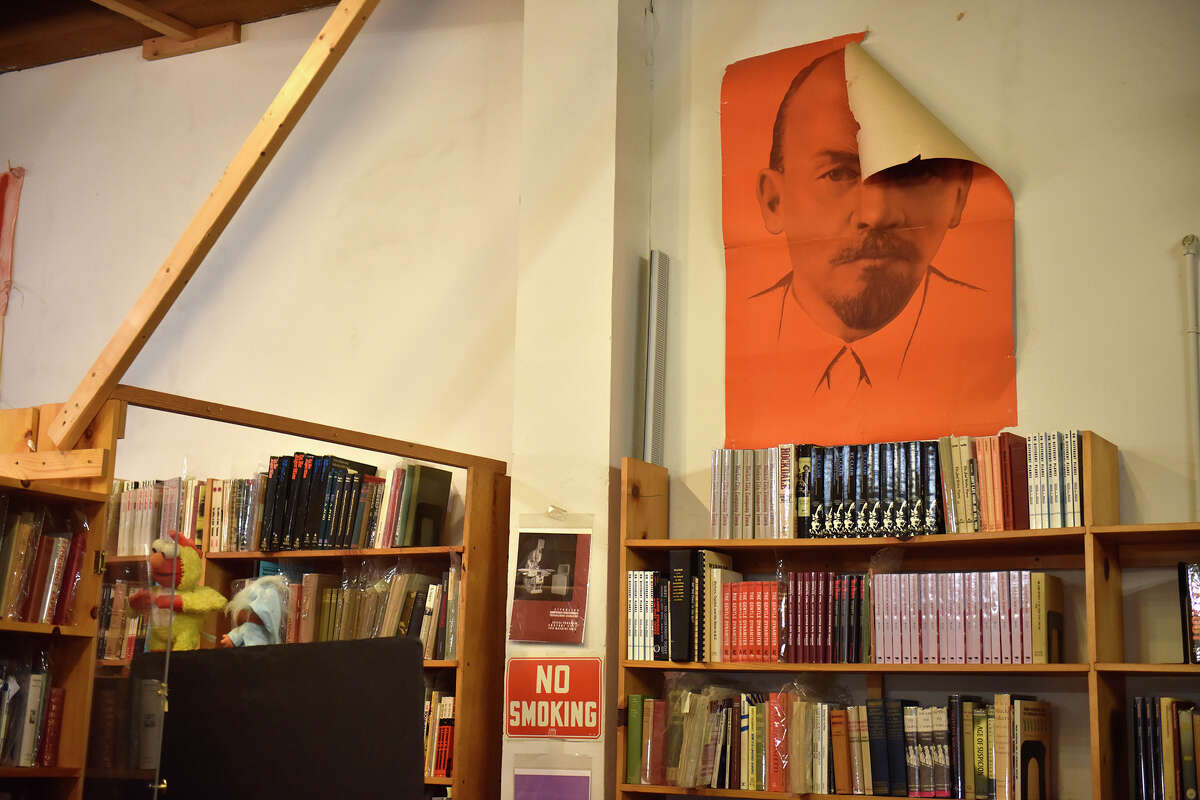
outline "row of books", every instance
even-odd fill
[[[89,769],[124,770],[129,769],[152,770],[158,768],[163,727],[163,701],[159,691],[162,683],[149,677],[129,680],[104,680],[96,682],[88,741],[88,765]]]
[[[1200,752],[1200,714],[1194,703],[1171,697],[1139,697],[1134,698],[1132,704],[1133,738],[1131,774],[1133,782],[1132,797],[1136,800],[1194,800],[1200,790],[1197,773],[1197,756]]]
[[[11,620],[60,625],[71,624],[87,541],[87,523],[81,512],[72,506],[31,505],[27,507],[0,494],[0,617]]]
[[[732,567],[732,556],[703,548],[670,550],[668,574],[653,570],[629,570],[627,581],[627,659],[636,660],[731,662],[951,664],[1058,663],[1062,660],[1063,622],[1063,586],[1058,576],[1028,570],[937,573],[840,573],[779,570],[770,580],[748,580]]]
[[[712,685],[701,689],[671,688],[665,700],[634,694],[627,697],[626,783],[750,791],[1012,800],[1016,798],[1049,797],[1051,713],[1048,703],[1003,693],[988,699],[960,694],[950,695],[945,706],[921,706],[910,700],[871,698],[859,706],[825,702],[796,691],[756,693]]]
[[[0,660],[0,765],[18,767],[57,767],[59,745],[65,698],[65,688],[53,686],[54,680],[47,653],[39,651],[28,660],[9,657]]]
[[[1178,563],[1178,587],[1180,600],[1181,626],[1184,663],[1200,664],[1200,563],[1182,563]]]
[[[713,450],[710,522],[714,538],[732,539],[907,535],[939,533],[943,526],[940,506],[938,450],[935,442],[907,442],[825,447],[807,444],[785,444],[757,450]]]
[[[101,659],[132,659],[133,655],[144,646],[148,617],[129,613],[128,598],[139,589],[148,588],[146,583],[119,579],[103,584],[98,624],[97,657]]]
[[[455,697],[427,687],[426,692],[424,714],[424,774],[428,777],[450,777],[453,769],[453,742],[455,710]]]
[[[426,659],[452,659],[456,657],[461,567],[455,557],[447,571],[435,577],[403,564],[380,575],[373,573],[375,565],[364,563],[357,571],[347,570],[340,574],[306,573],[289,583],[289,613],[285,622],[285,642],[308,642],[403,636],[420,639]]]
[[[212,552],[313,549],[382,548],[441,544],[451,493],[452,474],[447,470],[403,461],[378,477],[378,468],[336,457],[298,453],[271,457],[266,471],[249,478],[225,479],[174,478],[163,481],[115,481],[106,551],[120,555],[148,554],[151,543],[171,530],[187,531],[201,549]]]
[[[714,538],[780,538],[894,536],[1068,527],[1082,525],[1081,433],[1072,430],[1019,436],[1008,432],[986,437],[944,436],[936,440],[829,446],[790,443],[756,450],[714,449],[709,518]]]

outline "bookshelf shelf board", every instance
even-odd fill
[[[74,778],[80,774],[80,769],[71,767],[19,767],[5,766],[0,768],[0,778],[30,779],[35,778]]]
[[[66,499],[96,503],[104,503],[110,498],[104,493],[54,485],[38,481],[24,481],[0,475],[0,489],[8,489],[27,492],[49,499],[54,498]]]
[[[51,624],[24,622],[4,619],[0,621],[0,631],[35,634],[51,635],[57,633],[69,637],[92,638],[95,634],[95,630],[83,630],[75,626],[62,626]]]
[[[339,549],[310,550],[262,551],[205,552],[205,559],[216,561],[332,559],[350,557],[428,557],[447,556],[451,553],[463,553],[462,545],[443,546],[394,548]]]
[[[1142,663],[1097,663],[1096,672],[1107,673],[1141,674],[1180,675],[1193,675],[1200,676],[1200,664],[1184,664],[1178,663],[1174,664]]]
[[[97,660],[97,666],[103,668],[124,668],[130,666],[131,662],[131,659],[119,658],[103,658]]]
[[[102,768],[87,768],[86,777],[90,780],[135,781],[145,780],[149,781],[153,780],[155,774],[153,770]]]
[[[423,781],[427,785],[436,785],[449,786],[453,784],[453,777],[438,777],[426,776]]]
[[[827,664],[775,663],[636,661],[622,660],[622,668],[670,671],[685,670],[735,672],[799,673],[804,672],[870,673],[949,674],[1072,674],[1087,675],[1090,666],[1085,663],[1053,664],[846,664],[839,663]]]
[[[424,660],[424,667],[427,669],[456,669],[458,665],[458,660]]]
[[[1179,561],[1194,561],[1200,558],[1200,523],[1164,523],[1156,524],[1093,527],[1089,529],[1099,543],[1116,550],[1118,560],[1123,567],[1138,567],[1143,568],[1166,567],[1174,568]]]
[[[135,564],[144,564],[149,556],[143,555],[115,555],[105,557],[105,562],[106,566],[126,565]]]
[[[877,549],[882,547],[933,548],[947,545],[984,546],[1001,544],[1010,545],[1031,545],[1033,549],[1051,545],[1074,545],[1082,553],[1085,528],[1071,527],[1054,529],[925,535],[904,539],[893,537],[847,538],[755,539],[626,539],[625,546],[632,550],[644,550],[705,548],[722,551],[755,550],[797,550],[820,549],[840,550]]]

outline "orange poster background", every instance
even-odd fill
[[[750,297],[776,284],[792,270],[786,235],[767,232],[756,193],[759,172],[768,166],[776,111],[794,76],[815,59],[863,39],[866,34],[853,34],[737,62],[726,69],[721,102],[723,217],[726,269],[726,448],[755,448],[790,442],[827,444],[919,439],[949,434],[988,435],[1016,422],[1016,404],[1012,288],[1013,202],[1005,183],[984,165],[976,165],[959,226],[949,229],[931,264],[951,281],[934,282],[911,308],[916,327],[883,326],[868,347],[904,353],[903,368],[895,377],[874,366],[871,386],[860,385],[851,397],[816,391],[814,379],[831,359],[830,338],[812,337],[807,341],[789,341],[781,332],[781,291],[777,300]],[[963,291],[960,282],[977,288]],[[797,305],[788,314],[805,312]]]

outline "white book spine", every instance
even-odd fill
[[[721,527],[720,538],[727,539],[733,538],[731,522],[731,511],[733,507],[733,477],[734,465],[732,449],[721,449],[721,518],[720,523]]]
[[[778,499],[780,494],[781,479],[780,464],[781,455],[780,448],[778,446],[767,449],[768,462],[767,466],[768,488],[766,495],[766,511],[771,538],[780,538],[781,532],[782,519],[779,513]]]
[[[1032,604],[1031,571],[1023,569],[1020,573],[1020,589],[1022,613],[1021,623],[1022,627],[1022,663],[1033,664],[1033,644],[1032,627],[1033,623]]]
[[[779,471],[780,479],[778,497],[779,534],[781,538],[795,538],[796,531],[795,470],[795,446],[791,444],[783,444],[778,447],[779,455]]]
[[[1063,527],[1061,492],[1061,435],[1056,432],[1049,432],[1047,436],[1048,442],[1048,480],[1049,502],[1049,522],[1048,527],[1055,528]]]
[[[743,514],[742,510],[744,498],[744,463],[747,451],[739,449],[731,451],[733,466],[733,473],[731,481],[731,504],[730,508],[731,520],[731,538],[738,539],[745,538],[743,531]]]
[[[1013,658],[1011,628],[1011,612],[1009,586],[1009,573],[1005,571],[998,572],[997,598],[999,613],[1000,663],[1007,664],[1014,663]]]
[[[981,588],[980,573],[976,572],[964,573],[965,633],[964,646],[964,659],[967,664],[982,664],[981,607]]]
[[[1010,631],[1012,663],[1017,664],[1023,663],[1023,652],[1024,644],[1022,635],[1023,625],[1021,593],[1021,573],[1018,569],[1008,572],[1008,583],[1007,590],[1009,599]]]
[[[893,663],[904,663],[904,649],[903,620],[907,615],[902,608],[903,594],[902,590],[904,582],[902,575],[892,575],[888,577],[892,585],[891,590],[891,603],[892,645]]]
[[[966,616],[965,591],[965,573],[953,573],[952,577],[953,591],[953,608],[952,613],[954,622],[953,641],[953,653],[952,662],[958,664],[965,664],[965,634]]]
[[[635,589],[638,571],[631,571],[628,573],[626,598],[627,604],[627,619],[626,623],[627,633],[627,648],[626,659],[636,660],[636,645],[638,634],[635,619]]]
[[[1072,429],[1069,433],[1070,459],[1070,489],[1072,513],[1072,525],[1077,526],[1083,525],[1082,502],[1080,487],[1080,469],[1081,431]]]

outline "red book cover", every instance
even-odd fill
[[[725,662],[733,662],[731,641],[732,631],[732,621],[733,583],[725,583],[721,585],[722,597],[722,640],[721,660]]]
[[[514,596],[509,636],[512,641],[582,644],[583,639],[587,592],[591,532],[583,529],[538,528],[519,531],[516,564],[513,574]]]
[[[54,625],[63,625],[68,623],[77,591],[83,556],[86,546],[86,532],[80,529],[72,537],[70,547],[66,561],[61,587],[58,596],[52,620]]]
[[[818,618],[819,641],[821,646],[820,663],[830,663],[832,659],[832,577],[831,573],[825,572],[819,574],[820,587],[819,592],[820,611]]]
[[[796,663],[800,660],[799,655],[798,623],[799,619],[798,609],[799,595],[799,583],[800,575],[796,572],[788,572],[788,579],[789,605],[788,628],[789,662]]]
[[[55,537],[43,536],[39,539],[29,584],[29,591],[21,606],[18,619],[24,621],[31,621],[31,615],[36,611],[37,598],[41,597],[49,580],[50,563]]]
[[[1025,438],[1009,432],[1001,432],[999,436],[1002,466],[1002,498],[1006,514],[1005,519],[1007,530],[1027,530],[1029,526],[1027,443]]]
[[[753,585],[753,632],[754,636],[753,643],[753,656],[752,661],[759,663],[763,662],[765,648],[763,638],[763,630],[764,626],[763,613],[764,594],[762,581],[756,581]]]
[[[451,770],[453,743],[454,721],[452,717],[448,718],[444,717],[440,720],[438,728],[434,772],[434,777],[449,777]]]
[[[653,731],[649,745],[647,775],[648,773],[648,784],[660,786],[666,784],[664,757],[664,747],[667,737],[666,733],[668,715],[664,704],[661,700],[656,702],[656,706],[652,721]],[[659,703],[662,703],[662,713],[660,713]]]
[[[65,690],[59,686],[50,689],[47,708],[43,720],[43,726],[36,763],[42,767],[52,767],[57,766],[59,743],[63,714],[63,707],[65,695]]]
[[[741,662],[745,660],[745,623],[746,619],[745,598],[745,591],[746,585],[743,580],[733,584],[733,661]]]
[[[768,585],[770,604],[768,610],[770,614],[768,621],[768,629],[770,633],[770,646],[767,659],[770,663],[786,660],[780,657],[780,645],[781,641],[780,630],[780,607],[779,586],[776,581]]]
[[[788,787],[785,763],[789,757],[787,735],[787,695],[772,692],[768,695],[767,720],[768,739],[766,743],[767,757],[767,791],[784,792]]]

